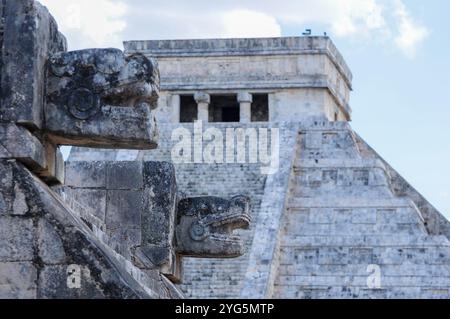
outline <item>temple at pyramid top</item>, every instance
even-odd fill
[[[158,58],[161,76],[161,96],[159,104],[158,119],[163,122],[192,122],[196,120],[202,120],[206,122],[266,122],[299,121],[307,117],[325,118],[331,121],[351,121],[351,109],[349,105],[349,96],[352,89],[352,73],[343,58],[329,37],[323,36],[258,38],[132,41],[124,42],[126,53],[140,52]]]

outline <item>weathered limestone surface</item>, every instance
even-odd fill
[[[180,198],[178,193],[173,165],[163,162],[82,162],[70,161],[66,168],[68,178],[78,174],[83,176],[83,180],[74,179],[58,190],[64,199],[94,231],[98,238],[142,271],[157,270],[177,282],[182,281],[181,256],[203,258],[232,258],[241,256],[244,252],[243,244],[239,236],[233,234],[233,229],[248,228],[250,222],[249,209],[249,199],[244,196],[238,196],[228,200],[222,198],[212,197]],[[89,177],[90,171],[97,171],[96,175]]]
[[[124,43],[126,53],[141,53],[158,59],[161,73],[161,97],[157,114],[159,120],[174,122],[178,117],[176,103],[179,94],[193,94],[200,91],[209,93],[264,92],[269,93],[270,102],[270,121],[275,122],[288,121],[313,116],[325,116],[331,121],[336,120],[345,121],[351,119],[351,110],[349,104],[352,76],[349,68],[329,37],[284,37],[278,38],[226,39],[166,40],[142,41],[128,41]]]
[[[273,176],[261,176],[258,165],[242,164],[175,164],[178,185],[190,196],[209,195],[231,196],[234,191],[252,196],[252,217],[255,225],[243,233],[246,239],[247,253],[236,260],[183,259],[184,276],[181,287],[187,296],[198,298],[261,298],[265,297],[282,298],[450,298],[450,291],[450,243],[448,237],[449,222],[407,183],[344,122],[333,123],[322,119],[307,119],[293,123],[269,123],[271,127],[281,128],[280,172]],[[170,140],[171,131],[180,125],[164,124],[161,128],[161,138],[165,147],[133,155],[137,158],[169,160],[171,149],[175,142]],[[71,154],[71,160],[87,160],[91,157],[117,160],[121,156],[115,151],[90,152],[76,147]],[[261,125],[249,124],[216,123],[205,125],[204,129],[215,127],[222,129],[233,127],[257,127]],[[368,284],[373,266],[380,268],[380,287],[371,288]],[[181,124],[188,128],[193,125]]]
[[[178,188],[186,197],[207,196],[219,196],[227,199],[240,194],[250,197],[252,225],[249,230],[241,230],[237,232],[245,242],[246,252],[243,256],[233,259],[224,259],[182,258],[183,279],[180,286],[187,297],[202,298],[231,298],[240,296],[248,263],[253,235],[257,226],[254,222],[256,222],[264,196],[267,176],[261,174],[260,165],[238,164],[192,164],[174,163]],[[183,127],[193,131],[193,124],[171,124],[162,122],[159,126],[160,132],[160,148],[147,152],[141,152],[137,154],[129,154],[136,159],[163,161],[170,161],[172,148],[178,140],[172,141],[171,136],[173,129]],[[94,150],[79,148],[73,148],[69,158],[69,165],[77,165],[77,162],[98,160],[117,161],[124,157],[120,152],[113,150]],[[292,136],[296,136],[296,124],[289,125],[280,130],[280,139],[283,146],[292,143]],[[226,128],[241,128],[241,124],[231,123],[204,124],[204,130],[212,127],[220,129],[225,137]],[[279,197],[285,195],[274,191],[266,190],[271,197],[267,197],[266,201],[272,199],[275,206]],[[291,157],[292,148],[286,147],[281,158],[287,158]],[[259,124],[253,123],[248,126],[256,129],[267,128],[267,124]],[[208,145],[205,140],[203,146]]]
[[[64,179],[62,157],[58,150],[59,145],[73,145],[112,148],[121,147],[147,149],[156,147],[157,135],[152,109],[156,108],[159,89],[159,75],[156,61],[139,53],[128,55],[117,49],[93,49],[70,52],[66,52],[66,42],[64,36],[58,32],[56,23],[45,7],[33,0],[2,1],[2,12],[1,27],[2,31],[1,64],[0,132],[5,138],[0,141],[0,158],[14,158],[20,161],[46,181],[50,183],[61,183]]]
[[[346,124],[352,114],[348,105],[352,76],[342,57],[327,37],[296,37],[292,38],[135,41],[125,43],[127,51],[157,56],[161,62],[162,90],[158,115],[162,122],[177,123],[181,94],[237,94],[241,107],[241,128],[253,127],[254,123],[247,125],[249,99],[243,99],[245,92],[269,94],[269,126],[281,128],[285,135],[280,143],[280,169],[279,174],[258,180],[256,176],[243,178],[242,171],[255,173],[253,165],[245,164],[241,166],[193,164],[177,165],[177,179],[190,192],[227,194],[229,188],[246,188],[258,195],[253,214],[255,226],[248,234],[249,253],[233,264],[198,260],[185,262],[186,278],[183,288],[191,296],[237,297],[336,298],[449,298],[449,222]],[[205,188],[201,183],[204,175],[206,181],[212,174],[233,176],[225,186],[211,183]],[[170,158],[170,150],[147,151],[145,158]],[[380,286],[372,289],[368,282],[379,270]],[[234,127],[236,124],[215,124],[215,128]],[[284,122],[294,122],[296,129],[288,130]],[[83,156],[75,150],[73,158]],[[210,275],[219,269],[222,275]]]
[[[60,144],[117,148],[125,145],[142,149],[156,147],[155,124],[151,122],[151,109],[156,107],[159,79],[157,64],[141,54],[127,55],[116,49],[97,49],[67,52],[64,37],[58,32],[56,23],[45,7],[32,0],[0,1],[0,65],[1,69],[0,136],[0,298],[181,298],[181,293],[157,270],[143,272],[125,258],[99,240],[92,228],[76,213],[49,186],[64,182],[64,163],[58,148]],[[133,206],[140,203],[131,191],[117,205],[116,210],[122,213],[122,204]],[[122,220],[115,218],[110,222],[119,228]],[[101,206],[101,201],[91,201],[91,206]],[[101,175],[101,170],[92,172],[93,177]],[[115,185],[116,181],[109,179],[103,182]],[[102,193],[96,193],[96,200],[102,197]]]
[[[176,249],[178,253],[186,256],[203,258],[238,257],[245,253],[244,245],[239,236],[233,236],[231,232],[235,229],[248,229],[251,218],[249,214],[249,198],[244,196],[235,196],[231,200],[227,200],[210,196],[212,197],[185,198],[178,203],[178,211],[176,223]]]
[[[138,280],[131,275],[132,271],[120,260],[115,255],[112,249],[98,241],[86,224],[69,209],[64,202],[43,183],[24,168],[22,164],[12,161],[0,161],[0,174],[4,182],[1,192],[3,200],[8,203],[21,202],[15,209],[2,210],[0,216],[0,286],[0,295],[4,298],[149,298],[174,297],[167,292],[169,284],[161,277],[148,278],[147,282]],[[72,268],[79,273],[79,286],[72,287],[69,283]]]
[[[60,144],[87,146],[142,148],[156,148],[156,125],[151,116],[151,108],[156,108],[159,89],[159,75],[156,62],[139,54],[125,56],[120,49],[89,49],[79,51],[55,53],[50,57],[47,68],[46,105],[45,109],[46,121],[46,128],[53,142]]]
[[[393,170],[375,153],[360,148],[361,145],[367,148],[346,123],[319,122],[314,125],[300,129],[301,138],[292,176],[293,185],[283,219],[280,238],[279,259],[273,293],[268,296],[279,298],[450,298],[450,243],[447,237],[428,230],[424,218],[424,211],[420,210],[409,195],[398,196],[391,182]],[[372,266],[379,267],[380,285],[376,287],[369,287],[368,280]],[[443,217],[436,211],[428,218],[442,221]]]
[[[371,148],[359,135],[355,133],[355,138],[361,153],[366,155],[366,156],[378,158],[383,162],[390,178],[391,187],[396,195],[402,197],[407,197],[412,200],[421,212],[428,232],[433,235],[443,235],[450,239],[450,224],[446,217],[444,216],[438,211],[394,169],[384,160],[380,156],[376,151]]]
[[[67,47],[65,37],[58,31],[56,22],[46,9],[34,0],[21,0],[17,1],[2,1],[2,47],[1,58],[2,62],[1,83],[1,103],[2,107],[0,111],[1,119],[8,122],[15,122],[41,129],[44,125],[43,104],[44,96],[46,64],[49,55],[57,52],[66,51]]]

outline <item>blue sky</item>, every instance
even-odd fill
[[[352,127],[418,190],[445,215],[450,218],[450,56],[450,23],[448,13],[450,9],[450,1],[432,1],[407,1],[409,11],[427,27],[429,34],[417,51],[414,58],[407,58],[400,52],[385,46],[369,42],[359,45],[342,38],[332,38],[343,54],[354,75],[351,103],[354,112]]]
[[[268,36],[289,36],[300,35],[306,27],[313,28],[313,34],[328,33],[345,58],[354,75],[353,91],[350,103],[353,109],[353,128],[434,205],[450,219],[450,40],[449,1],[443,0],[420,1],[416,0],[244,0],[211,1],[201,0],[178,1],[164,0],[43,0],[57,19],[70,44],[70,49],[93,47],[121,46],[121,40],[146,39]]]

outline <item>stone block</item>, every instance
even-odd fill
[[[344,265],[348,264],[348,249],[346,248],[340,247],[338,248],[332,247],[328,248],[323,248],[319,250],[318,257],[318,264],[323,265]]]
[[[108,230],[120,229],[127,228],[140,228],[141,222],[141,217],[143,206],[142,192],[138,191],[118,190],[108,190],[107,195],[106,226]]]
[[[31,169],[38,171],[46,171],[46,159],[45,150],[43,144],[25,128],[14,124],[4,124],[0,123],[0,136],[2,136],[2,140],[0,142],[11,156],[10,158],[16,159],[26,165]]]
[[[377,264],[379,262],[377,258],[377,256],[371,248],[351,248],[349,249],[348,258],[348,263],[351,265],[362,265],[364,266],[360,268],[364,270],[363,271],[367,273],[366,268],[367,270],[367,265],[373,264]]]
[[[319,250],[317,249],[296,249],[293,255],[296,263],[312,263],[316,264],[318,262]]]
[[[59,148],[59,147],[48,141],[45,141],[46,169],[37,173],[41,178],[49,184],[64,184],[64,161],[63,156]]]
[[[85,211],[97,218],[104,223],[105,221],[106,211],[107,191],[100,189],[79,189],[76,188],[72,189],[67,189],[66,191],[68,195],[78,204],[82,206]]]
[[[376,209],[372,208],[356,208],[352,210],[351,215],[351,222],[355,224],[373,224],[377,223],[378,219],[377,218],[377,213]]]
[[[165,247],[153,246],[147,245],[149,246],[141,247],[137,248],[134,253],[134,259],[136,264],[139,268],[146,269],[160,269],[164,272],[168,274],[174,270],[167,266],[175,264],[175,258],[173,250],[171,247]],[[160,268],[166,268],[165,270]]]
[[[63,155],[60,148],[58,147],[56,151],[56,155],[55,172],[55,179],[58,183],[63,184],[64,184],[65,178],[65,163]]]
[[[12,203],[14,198],[13,189],[13,181],[12,179],[13,175],[12,171],[10,167],[7,163],[0,160],[0,183],[1,187],[0,192],[0,216],[10,214],[12,211]]]
[[[384,186],[389,187],[389,181],[387,176],[385,170],[382,169],[378,167],[373,168],[375,169],[370,170],[369,183],[372,186]]]
[[[30,262],[0,262],[0,299],[32,299],[36,298],[36,291],[37,271],[34,265]]]
[[[109,237],[109,242],[111,247],[117,252],[123,256],[128,260],[132,259],[132,253],[133,248],[140,245],[142,240],[141,239],[141,227],[134,228],[126,227],[122,228],[114,228],[106,231]]]
[[[106,164],[103,162],[73,162],[71,161],[66,163],[65,172],[65,185],[68,186],[82,188],[106,188]]]
[[[2,186],[2,191],[11,189],[13,185],[13,174],[10,165],[3,161],[0,161],[0,182]]]
[[[0,262],[30,261],[34,259],[34,250],[33,221],[30,219],[25,219],[17,217],[0,217]]]
[[[379,256],[380,263],[384,265],[400,265],[406,263],[410,263],[419,264],[423,265],[430,261],[430,257],[429,250],[425,248],[418,248],[396,247],[388,247],[384,249],[380,249],[377,253]]]
[[[65,263],[66,258],[63,243],[60,236],[53,225],[46,221],[45,219],[41,218],[38,224],[38,243],[39,255],[43,262],[48,265]]]
[[[142,162],[134,161],[136,162],[115,162],[107,163],[107,189],[114,190],[137,190],[143,188]]]
[[[322,134],[319,132],[311,131],[305,134],[305,148],[308,149],[319,149],[322,145]]]
[[[29,210],[26,197],[24,192],[20,186],[17,182],[14,188],[14,200],[13,202],[11,215],[18,216],[23,216],[27,214]]]
[[[55,266],[46,266],[41,270],[38,282],[38,298],[41,299],[100,299],[106,298],[103,292],[96,284],[95,280],[92,278],[90,270],[82,265],[57,265]]]
[[[318,209],[313,209],[309,215],[309,219],[308,222],[312,224],[330,224],[334,222],[335,222],[333,218],[333,210],[330,208],[316,208]]]
[[[348,169],[340,168],[338,174],[337,186],[346,187],[351,186],[353,182],[353,175],[351,170],[349,169]]]
[[[433,258],[429,260],[428,261],[429,264],[442,264],[450,266],[450,251],[447,249],[437,247],[433,250],[435,251],[431,250]]]
[[[5,198],[5,197],[0,191],[0,215],[5,215],[7,214],[11,211],[10,204]]]
[[[160,245],[163,247],[171,246],[174,233],[175,221],[177,190],[177,186],[175,176],[175,170],[172,164],[164,162],[144,162],[144,196],[145,206],[144,213],[142,217],[142,221],[143,245]]]
[[[33,0],[22,0],[20,1],[7,1],[4,10],[4,31],[2,53],[3,66],[1,76],[1,103],[0,116],[3,120],[25,124],[38,128],[42,128],[44,120],[43,107],[45,79],[45,66],[49,55],[56,52],[66,50],[66,40],[58,31],[56,22],[45,7]],[[23,32],[24,28],[28,31]]]
[[[357,169],[359,170],[354,170],[353,175],[353,185],[360,186],[369,186],[369,179],[370,173],[369,175],[369,170],[363,170]]]
[[[3,146],[0,143],[0,159],[5,158],[10,158],[12,157],[8,150]]]
[[[325,146],[330,146],[334,145],[336,140],[337,140],[338,134],[333,132],[328,132],[330,133],[322,133],[322,145]]]

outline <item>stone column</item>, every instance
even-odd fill
[[[238,101],[240,104],[240,122],[243,123],[250,123],[251,121],[251,105],[253,101],[253,98],[251,94],[247,92],[242,92],[238,94]]]
[[[194,96],[195,99],[198,105],[198,120],[202,120],[204,122],[209,122],[209,114],[210,96],[209,94],[202,92],[197,92]]]
[[[169,95],[168,98],[167,105],[170,106],[171,110],[171,122],[174,123],[179,123],[180,121],[180,95]]]

